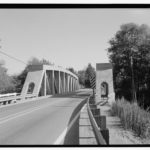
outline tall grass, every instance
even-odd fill
[[[143,137],[150,137],[150,113],[148,111],[141,108],[135,103],[132,103],[128,102],[122,98],[121,100],[118,100],[112,104],[111,110],[113,115],[115,115],[119,116],[124,127],[124,128],[133,130],[138,136]]]

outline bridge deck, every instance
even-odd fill
[[[80,110],[82,105],[83,105],[83,102],[87,96],[88,91],[84,90],[86,91],[78,91],[68,95],[57,96],[57,95],[50,98],[42,99],[37,101],[33,101],[26,103],[22,103],[14,105],[8,107],[4,107],[0,109],[0,145],[26,145],[53,144],[58,143],[56,144],[61,144],[62,140],[64,139],[65,144],[69,144],[75,140],[78,135],[78,130],[76,126],[73,127],[70,131],[71,134],[76,134],[70,138],[68,138],[70,141],[65,140],[65,137],[61,138],[63,134],[70,124]],[[78,141],[74,141],[74,144],[78,144]],[[68,143],[65,142],[67,141]]]
[[[79,122],[79,134],[80,132],[79,137],[80,146],[81,145],[97,145],[97,143],[94,133],[90,120],[88,114],[87,110],[87,106],[86,104],[84,108],[81,112]]]

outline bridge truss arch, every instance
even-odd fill
[[[32,90],[32,94],[38,97],[39,96],[44,96],[58,94],[62,94],[71,92],[75,91],[79,89],[79,85],[78,78],[76,75],[69,71],[63,68],[52,65],[30,65],[29,67],[29,71],[28,73],[23,87],[21,93],[22,96],[25,97],[31,93],[28,93],[31,83],[34,83],[34,87]]]

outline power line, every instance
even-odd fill
[[[28,64],[23,61],[8,54],[2,51],[0,51],[1,54],[5,55],[10,58],[20,62],[26,65]]]

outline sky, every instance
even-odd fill
[[[88,63],[91,63],[94,68],[97,63],[105,63],[109,61],[107,50],[110,46],[108,42],[112,38],[113,38],[116,32],[120,29],[120,25],[133,22],[139,24],[146,24],[150,26],[150,9],[104,9],[98,8],[100,9],[0,9],[0,47],[1,45],[0,51],[4,52],[27,63],[30,58],[35,57],[39,59],[45,58],[46,59],[58,66],[61,66],[65,68],[72,67],[76,70],[81,70],[87,67]],[[0,60],[5,62],[5,67],[7,68],[10,75],[20,73],[24,69],[26,65],[8,57],[0,53]]]

